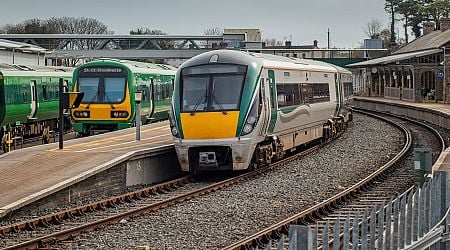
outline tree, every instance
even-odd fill
[[[390,44],[390,36],[391,38],[390,30],[388,29],[383,29],[380,33],[380,39],[381,39],[383,44],[383,48],[388,48]]]
[[[371,19],[366,25],[363,29],[364,32],[369,38],[374,39],[379,39],[382,28],[382,23],[380,20],[376,19]]]
[[[434,21],[436,25],[436,29],[440,29],[440,19],[443,17],[449,17],[450,9],[450,1],[446,0],[434,0],[433,2],[427,3],[420,8],[429,21]]]
[[[404,20],[404,28],[405,42],[408,43],[408,31],[407,29],[411,24],[410,20],[413,18],[418,9],[418,2],[415,0],[405,0],[401,2],[397,5],[396,11],[402,16],[402,20]]]
[[[154,39],[154,43],[150,42],[146,42],[148,43],[142,48],[151,49],[171,49],[175,48],[175,43],[173,40],[167,39]],[[163,36],[168,34],[160,30],[141,27],[137,27],[135,31],[134,29],[130,31],[130,35],[158,35]]]
[[[394,46],[396,44],[395,31],[395,25],[396,17],[395,19],[396,11],[396,10],[401,0],[386,0],[385,5],[385,9],[390,15],[391,22],[390,27],[390,46]]]
[[[16,34],[106,34],[111,33],[106,25],[97,20],[93,18],[77,17],[79,18],[71,17],[53,17],[46,20],[34,19],[28,19],[18,24],[9,24],[5,25],[0,29],[3,33]]]

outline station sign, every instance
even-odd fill
[[[437,73],[437,77],[440,78],[444,78],[444,71],[443,70],[439,70]]]
[[[122,73],[123,69],[122,68],[114,67],[85,67],[87,68],[83,68],[82,71],[84,73]]]

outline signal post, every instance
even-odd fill
[[[59,124],[58,122],[59,130],[59,149],[63,149],[63,145],[64,123],[64,109],[68,109],[77,108],[80,104],[84,95],[84,92],[66,92],[66,91],[63,78],[60,78],[59,81]]]

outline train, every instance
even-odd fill
[[[97,132],[104,132],[122,129],[131,127],[135,125],[135,92],[139,90],[142,94],[142,100],[140,104],[140,120],[143,124],[168,118],[168,112],[170,108],[171,99],[176,68],[170,65],[139,62],[124,60],[103,58],[91,61],[76,68],[73,73],[74,85],[74,91],[79,92],[84,92],[84,96],[79,107],[71,110],[72,124],[73,130],[81,136],[87,136]]]
[[[32,66],[12,64],[0,64],[0,135],[2,139],[2,147],[3,151],[7,151],[6,141],[8,131],[11,138],[16,137],[26,138],[42,136],[43,142],[48,142],[48,133],[56,128],[57,124],[59,103],[59,79],[63,78],[66,89],[72,88],[72,78],[73,68],[65,67],[37,66]]]
[[[322,142],[334,137],[347,126],[353,116],[350,104],[353,92],[352,75],[350,71],[324,62],[240,51],[218,50],[201,54],[190,59],[179,67],[176,74],[170,114],[170,126],[177,155],[182,171],[187,172],[210,170],[228,170],[235,171],[255,169],[284,157],[286,153],[303,148],[309,144]]]

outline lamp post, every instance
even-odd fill
[[[140,141],[140,105],[142,98],[142,91],[135,91],[135,96],[136,110],[135,114],[136,130],[136,141]]]
[[[447,88],[448,88],[446,80],[446,48],[444,45],[443,50],[443,99],[442,97],[444,105],[448,101],[447,98]]]

